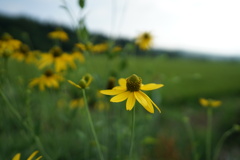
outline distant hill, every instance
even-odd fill
[[[48,38],[47,36],[49,32],[53,31],[57,28],[62,28],[69,36],[69,41],[62,43],[62,47],[64,51],[71,51],[75,43],[79,42],[78,41],[76,34],[74,30],[62,25],[44,22],[40,22],[31,18],[22,16],[16,17],[0,14],[0,36],[6,32],[12,35],[16,39],[18,39],[29,45],[31,49],[44,51],[48,51],[54,44],[54,41]],[[220,59],[226,59],[226,58],[213,56],[208,56],[201,53],[185,51],[177,50],[155,49],[150,50],[146,53],[153,56],[160,55],[165,55],[170,58],[177,58],[182,57],[180,58],[202,59],[215,59],[213,60]],[[89,33],[89,40],[95,44],[108,41],[109,39],[108,37],[102,34],[96,33]],[[114,40],[115,44],[123,47],[131,41],[123,38],[119,38]],[[145,52],[139,51],[141,50],[136,50],[136,55],[145,55]],[[239,58],[229,58],[227,59],[234,60],[239,60]]]
[[[62,48],[67,51],[71,50],[74,44],[78,42],[77,37],[75,31],[65,26],[63,26],[56,24],[46,23],[40,22],[30,18],[26,17],[18,16],[20,17],[14,17],[0,14],[0,36],[1,36],[6,32],[12,35],[15,39],[19,39],[25,43],[29,44],[32,49],[36,49],[44,51],[48,51],[53,45],[54,44],[53,40],[49,39],[47,36],[48,33],[55,30],[57,28],[62,28],[68,35],[70,40],[66,42],[62,43]],[[103,42],[107,40],[107,37],[103,35],[99,34],[90,34],[90,38],[96,43],[98,43]],[[120,43],[127,43],[127,41],[125,40],[121,40]]]

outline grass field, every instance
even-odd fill
[[[199,104],[199,98],[210,98],[222,101],[222,105],[213,109],[212,124],[211,151],[214,151],[219,140],[224,133],[240,122],[240,71],[240,62],[200,60],[196,59],[169,58],[165,56],[158,56],[154,57],[146,56],[138,57],[134,56],[118,57],[110,59],[103,55],[88,55],[84,64],[78,63],[76,69],[71,69],[63,73],[64,78],[58,89],[48,89],[41,91],[36,87],[30,88],[29,84],[32,79],[38,77],[43,73],[35,65],[23,63],[9,58],[6,68],[1,58],[1,79],[0,87],[1,91],[0,106],[0,159],[10,159],[17,153],[21,153],[23,159],[31,154],[34,150],[39,150],[44,159],[63,160],[94,160],[99,159],[97,145],[90,129],[85,106],[80,102],[77,107],[71,107],[70,103],[74,99],[83,97],[81,90],[69,84],[67,80],[78,82],[84,74],[89,73],[93,76],[93,80],[86,92],[88,103],[99,142],[104,159],[113,160],[123,160],[127,159],[138,160],[178,160],[207,159],[206,155],[207,109]],[[109,77],[114,75],[116,79],[130,77],[132,74],[136,74],[143,79],[143,84],[151,83],[164,84],[162,88],[152,91],[145,92],[161,109],[162,113],[158,113],[156,109],[154,114],[149,113],[137,102],[135,106],[136,110],[135,131],[133,153],[132,158],[128,158],[131,138],[132,111],[126,111],[125,102],[117,103],[109,102],[110,96],[99,95],[99,90],[106,89]],[[220,151],[218,160],[237,160],[240,155],[240,136],[239,132],[233,132],[225,140]],[[194,147],[196,152],[192,155]]]

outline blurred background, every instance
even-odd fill
[[[237,20],[240,13],[239,7],[240,3],[238,0],[176,0],[151,0],[147,1],[143,0],[87,0],[84,9],[80,11],[77,0],[70,0],[66,1],[62,0],[10,0],[0,0],[0,12],[1,18],[0,33],[4,32],[4,26],[8,22],[1,20],[5,17],[11,19],[23,17],[30,21],[32,20],[36,23],[64,26],[70,29],[77,26],[78,20],[84,18],[86,26],[90,33],[95,33],[103,35],[107,37],[116,38],[132,39],[142,32],[149,32],[153,35],[154,41],[153,48],[174,51],[192,52],[191,54],[209,55],[231,57],[240,57],[240,47],[239,43],[240,35],[240,22]],[[62,6],[67,5],[71,12],[70,16]],[[21,30],[28,32],[26,28]],[[16,26],[15,30],[20,29]]]
[[[144,84],[151,83],[165,84],[161,89],[146,92],[162,111],[160,115],[157,111],[153,114],[148,113],[140,104],[136,104],[136,141],[134,150],[135,160],[198,160],[207,158],[205,142],[208,124],[207,111],[212,108],[212,145],[210,149],[214,150],[222,136],[224,138],[219,155],[213,160],[239,160],[240,138],[239,134],[240,128],[240,41],[239,0],[68,0],[0,0],[0,107],[0,159],[11,159],[16,153],[21,152],[25,158],[36,149],[48,160],[84,159],[91,160],[98,159],[95,142],[92,137],[86,117],[81,91],[68,83],[67,79],[77,83],[83,74],[89,73],[93,75],[93,80],[87,92],[89,106],[105,158],[111,160],[119,160],[128,159],[132,112],[126,111],[125,102],[119,103],[109,103],[110,96],[99,95],[99,90],[110,88],[118,84],[117,79],[124,78],[136,73],[142,79]],[[218,106],[205,106],[199,102],[199,98],[206,98],[207,104],[218,102]],[[26,125],[32,127],[30,132]],[[56,75],[63,77],[56,79]],[[193,153],[195,147],[197,153]],[[191,133],[195,136],[193,140]]]

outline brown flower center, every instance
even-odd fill
[[[50,70],[46,70],[44,74],[46,77],[51,77],[53,74],[54,73]]]
[[[58,57],[62,55],[62,49],[58,47],[53,47],[55,48],[52,48],[50,52],[51,52],[54,57]]]

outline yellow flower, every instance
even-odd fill
[[[90,74],[86,74],[86,75],[82,77],[82,78],[79,82],[79,84],[77,84],[70,80],[68,80],[69,83],[78,88],[83,89],[87,88],[91,83],[92,81],[92,76]]]
[[[109,108],[109,103],[105,103],[107,102],[101,100],[97,101],[94,105],[94,108],[100,111],[108,110]]]
[[[82,107],[80,108],[84,107],[84,99],[82,98],[77,98],[79,99],[74,99],[70,101],[70,108],[75,109],[73,108]]]
[[[20,48],[21,42],[21,41],[11,38],[13,37],[7,33],[5,33],[2,37],[0,41],[0,58],[1,56],[6,57],[8,57],[16,50]]]
[[[86,50],[86,46],[82,43],[79,43],[75,44],[76,47],[82,51],[85,51]]]
[[[99,44],[94,45],[90,44],[88,46],[89,50],[94,53],[101,53],[107,51],[108,47],[108,44],[106,43],[101,43]]]
[[[44,91],[45,89],[45,87],[52,88],[59,88],[59,82],[63,80],[63,77],[59,75],[55,74],[50,70],[47,70],[44,74],[37,78],[34,78],[29,84],[30,87],[33,87],[37,85],[39,86],[39,90]]]
[[[75,52],[71,52],[73,53],[71,54],[73,59],[75,60],[75,59],[81,62],[82,64],[85,60],[85,59],[82,53],[78,51],[73,51]]]
[[[63,41],[67,41],[69,39],[67,33],[62,30],[62,29],[59,28],[54,31],[49,33],[48,36],[49,38],[54,39],[60,40]]]
[[[218,107],[223,103],[221,101],[217,100],[208,99],[200,98],[199,100],[200,104],[204,107]]]
[[[153,106],[154,106],[159,110],[157,111],[161,112],[157,105],[143,92],[140,90],[145,90],[145,91],[157,89],[163,87],[163,84],[157,84],[153,83],[147,84],[146,85],[142,84],[142,79],[136,75],[134,73],[133,75],[126,79],[123,78],[119,79],[119,85],[121,86],[117,86],[110,90],[103,90],[99,91],[103,94],[108,95],[116,95],[109,100],[112,102],[119,102],[123,101],[127,99],[126,106],[126,110],[132,110],[133,106],[134,107],[136,100],[149,112],[154,114],[154,110]]]
[[[147,32],[144,33],[138,36],[136,40],[136,44],[138,45],[141,50],[146,50],[150,49],[150,48],[152,44],[152,39],[153,39],[151,34]]]
[[[31,160],[35,157],[33,156],[37,156],[35,155],[40,151],[34,151],[28,158],[27,160]],[[14,160],[20,160],[21,155],[22,154],[18,153],[11,159]],[[39,160],[43,157],[41,156],[40,156],[35,159],[35,160]]]
[[[30,51],[28,46],[24,44],[21,44],[20,48],[13,53],[11,57],[18,60],[19,61],[25,61],[27,63],[33,63],[37,62],[37,60],[36,53],[31,51]]]
[[[63,52],[61,48],[56,46],[50,50],[50,53],[44,54],[41,55],[41,59],[39,61],[39,69],[41,69],[47,66],[54,65],[54,67],[56,72],[60,72],[68,69],[66,68],[69,66],[71,66],[73,68],[76,66],[72,57],[68,54]]]
[[[112,52],[118,52],[122,50],[123,49],[119,46],[115,46],[112,50]]]

